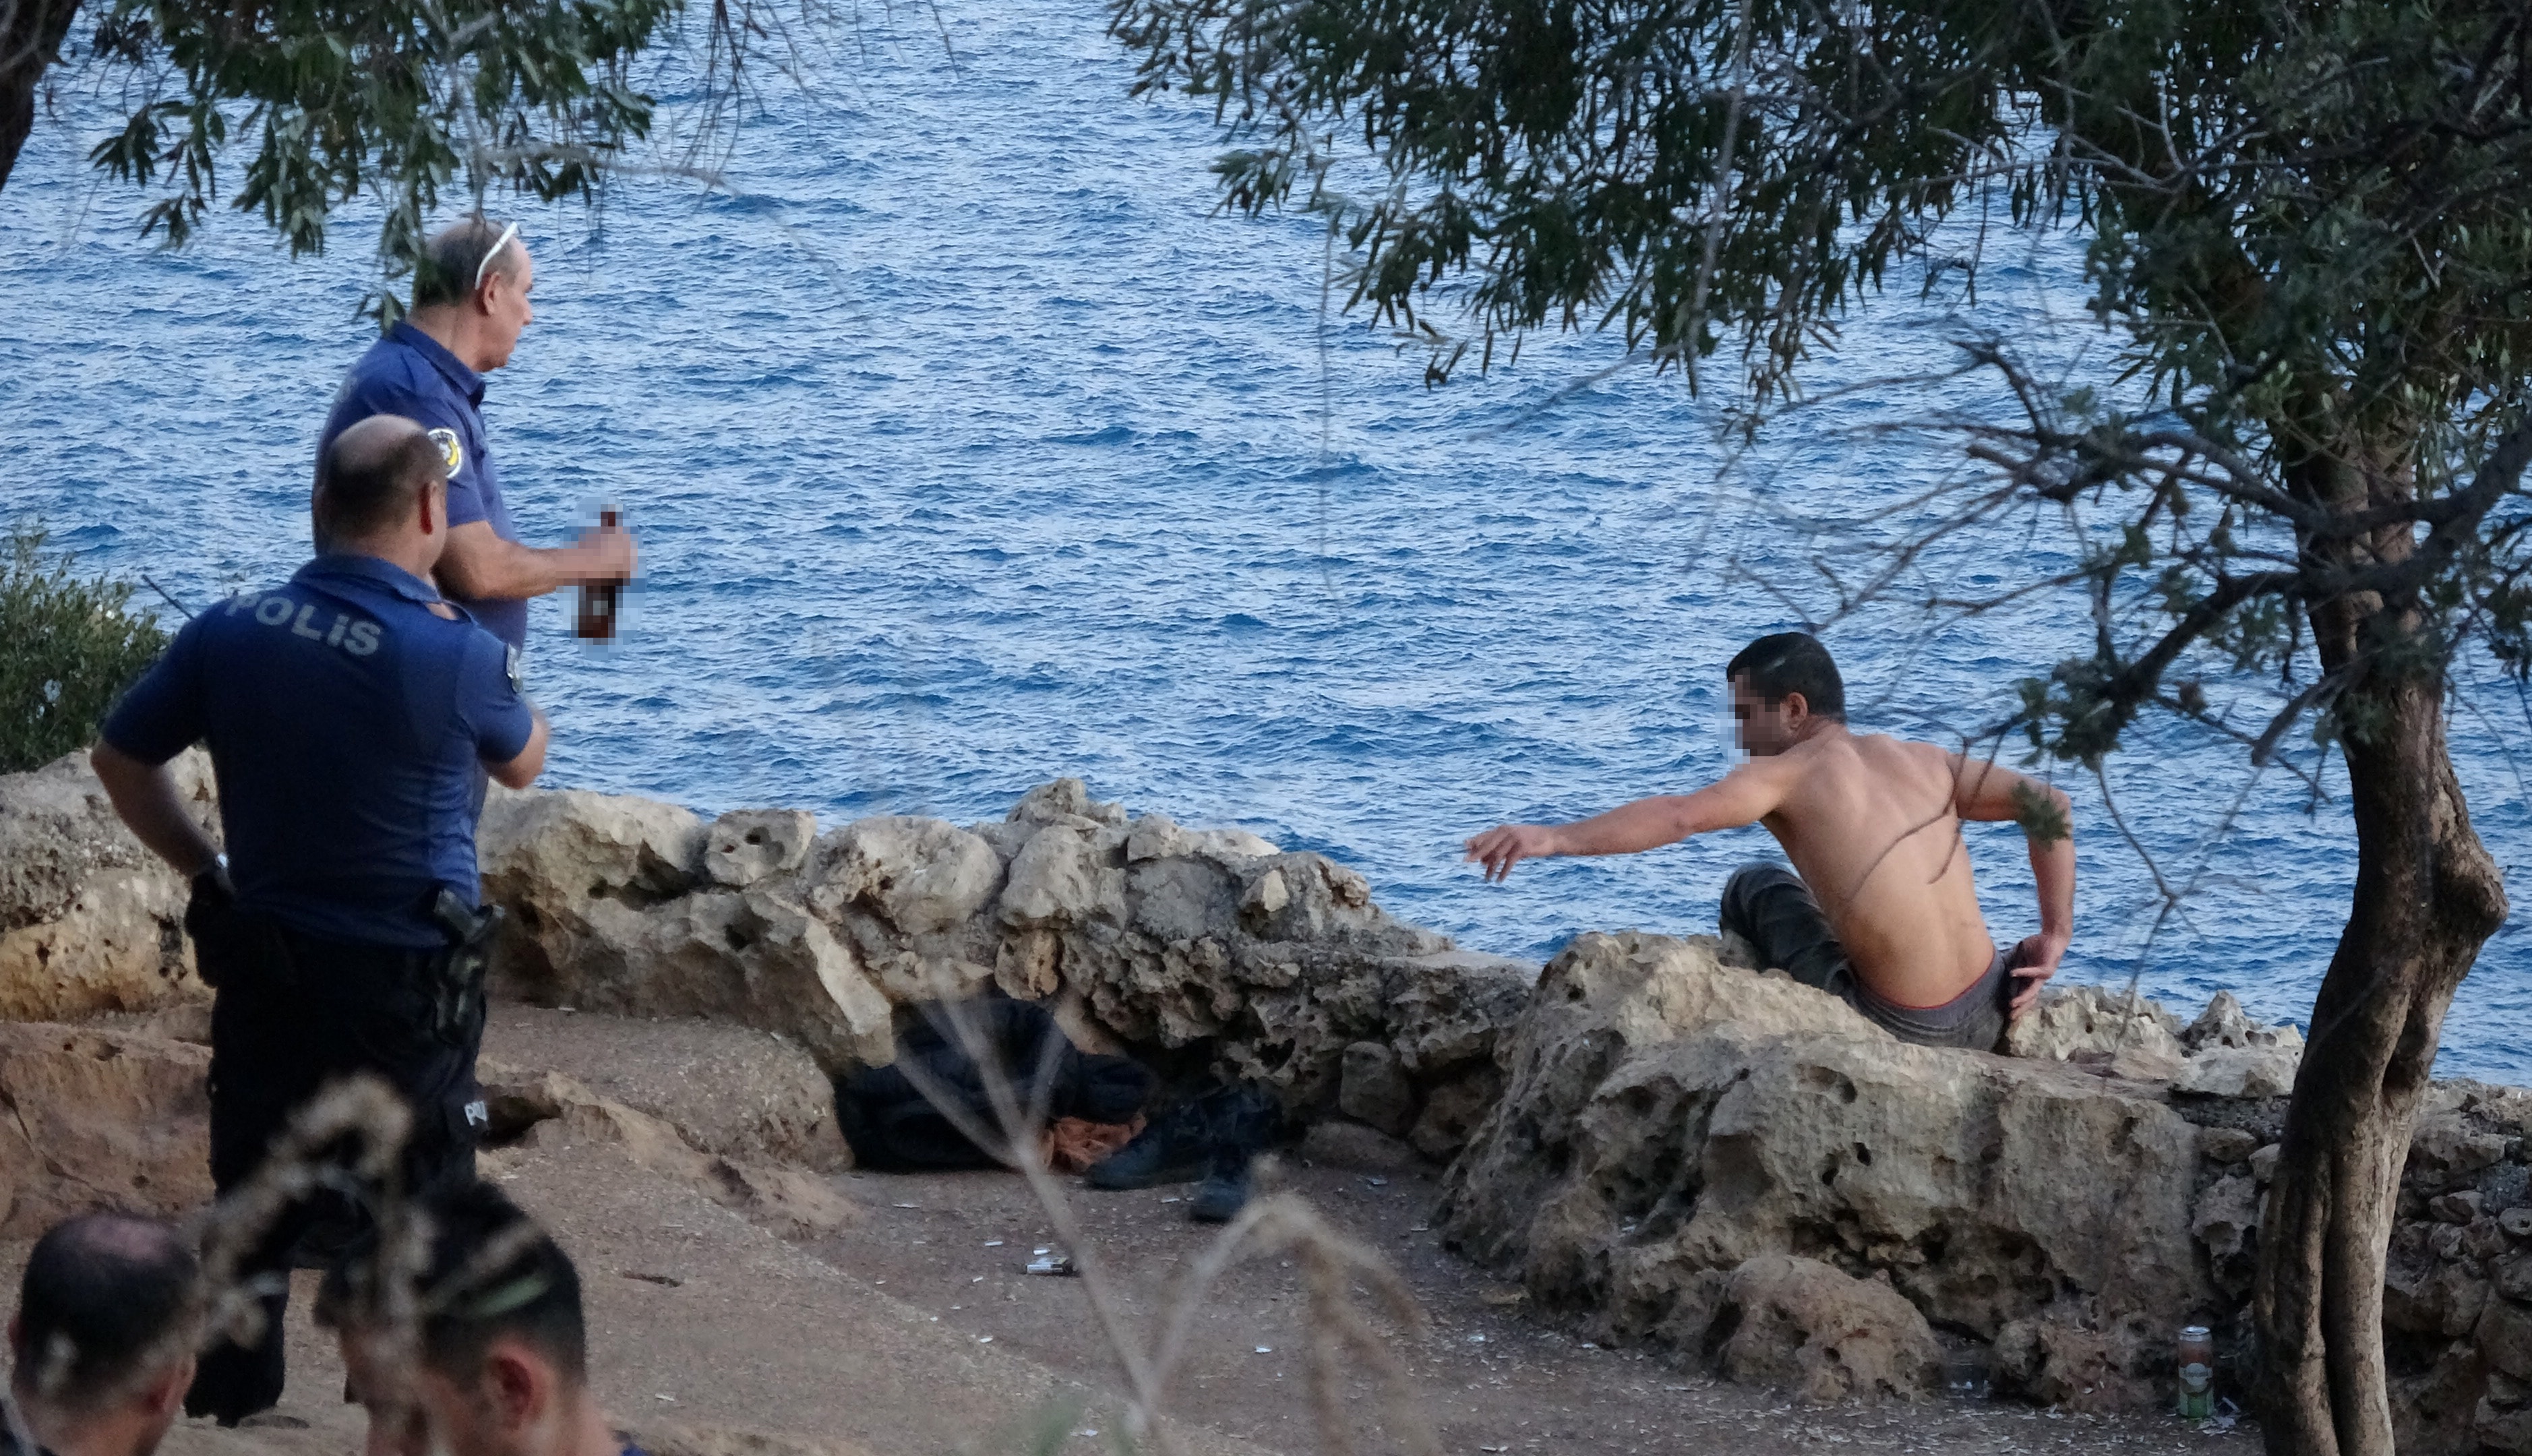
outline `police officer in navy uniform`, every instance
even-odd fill
[[[432,238],[417,261],[412,309],[355,364],[338,393],[317,444],[319,458],[344,429],[365,418],[393,413],[422,423],[450,472],[446,545],[434,576],[447,598],[468,609],[485,627],[515,649],[525,647],[528,600],[569,584],[602,584],[628,580],[635,566],[632,537],[614,526],[588,533],[574,546],[541,550],[519,544],[481,418],[486,373],[506,366],[533,313],[534,265],[514,225],[499,226],[481,218],[454,223]]]
[[[484,1113],[473,1066],[483,1030],[482,973],[495,917],[481,909],[475,840],[482,776],[523,788],[542,771],[549,730],[518,685],[515,652],[443,598],[430,580],[452,536],[442,453],[417,421],[378,415],[341,432],[323,458],[315,505],[320,553],[282,585],[237,596],[192,619],[109,715],[91,762],[122,819],[143,843],[194,881],[187,920],[201,975],[215,988],[210,1076],[211,1172],[223,1194],[252,1178],[293,1113],[338,1078],[364,1071],[382,1077],[408,1099],[415,1117],[402,1167],[405,1187],[418,1191],[471,1178]],[[256,1346],[220,1342],[204,1353],[186,1410],[232,1424],[277,1403],[282,1390],[284,1284]],[[227,861],[184,810],[165,762],[194,742],[206,743],[216,772]],[[242,1274],[285,1272],[317,1211],[302,1206],[269,1232]]]

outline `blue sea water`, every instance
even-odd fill
[[[942,12],[874,17],[808,57],[806,89],[776,82],[734,142],[723,193],[679,180],[626,182],[602,210],[528,208],[540,318],[486,406],[515,513],[530,539],[549,543],[620,500],[646,553],[623,642],[595,650],[569,640],[562,601],[535,606],[530,678],[557,725],[547,783],[660,796],[709,812],[762,804],[982,819],[1058,773],[1187,824],[1235,823],[1362,869],[1386,908],[1486,950],[1539,958],[1584,928],[1707,931],[1723,877],[1772,846],[1756,828],[1634,858],[1526,864],[1498,888],[1459,861],[1459,841],[1503,819],[1566,818],[1707,780],[1732,762],[1720,667],[1746,639],[1835,609],[1818,544],[1895,536],[1917,493],[1957,473],[1957,456],[1870,427],[1937,408],[1991,405],[1976,383],[1870,384],[1946,365],[1959,319],[1908,291],[1859,313],[1810,377],[1816,399],[1738,455],[1719,444],[1717,404],[1631,368],[1601,341],[1534,340],[1514,365],[1426,390],[1420,351],[1323,308],[1326,245],[1312,221],[1215,215],[1208,113],[1178,100],[1138,104],[1095,0],[945,1]],[[39,519],[97,564],[144,573],[195,604],[296,564],[314,438],[340,374],[364,345],[372,212],[351,210],[325,259],[292,262],[250,217],[222,214],[194,249],[168,255],[134,237],[140,200],[85,166],[109,112],[66,86],[0,199],[0,520]],[[2142,984],[2187,1016],[2224,987],[2266,1019],[2302,1020],[2344,913],[2354,861],[2346,809],[2191,729],[2148,724],[2107,777],[2135,846],[2111,827],[2099,786],[2073,778],[2082,863],[2071,979]],[[2014,680],[2081,644],[2080,605],[2043,595],[2009,613],[1931,623],[1914,602],[2010,588],[2068,562],[2063,533],[1993,529],[1926,560],[1885,603],[1834,627],[1862,726],[1951,739],[2010,711]],[[2102,346],[2084,320],[2070,239],[1992,258],[1974,319],[2078,370]],[[2532,1081],[2526,942],[2509,923],[2460,991],[2446,1028],[2444,1073]],[[2490,686],[2454,724],[2454,745],[2477,824],[2520,896],[2527,797],[2505,746],[2524,721],[2512,692]],[[1971,848],[1999,937],[2035,929],[2029,870],[2011,827],[1976,827]],[[2169,917],[2139,846],[2188,897]]]

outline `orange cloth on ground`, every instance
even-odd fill
[[[1066,1173],[1081,1173],[1122,1147],[1143,1130],[1146,1120],[1139,1114],[1128,1124],[1103,1124],[1072,1117],[1059,1119],[1041,1132],[1040,1140],[1046,1166]]]

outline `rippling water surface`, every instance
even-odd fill
[[[1727,473],[1711,408],[1636,370],[1556,398],[1611,360],[1600,344],[1547,343],[1486,379],[1421,388],[1420,356],[1349,320],[1321,331],[1322,239],[1304,219],[1248,223],[1211,215],[1208,120],[1183,104],[1127,102],[1128,68],[1088,0],[945,4],[953,67],[929,22],[865,32],[814,66],[814,91],[772,90],[731,157],[732,198],[679,183],[630,184],[602,212],[531,211],[541,317],[487,405],[514,511],[532,540],[554,542],[606,498],[625,504],[647,562],[622,644],[593,651],[569,641],[561,602],[536,605],[530,673],[558,729],[548,783],[662,796],[708,812],[762,803],[980,819],[1057,773],[1187,823],[1237,823],[1363,869],[1386,908],[1490,951],[1540,957],[1582,928],[1711,929],[1713,898],[1733,864],[1773,847],[1756,828],[1631,859],[1530,863],[1494,889],[1457,860],[1460,839],[1505,818],[1568,817],[1706,780],[1730,763],[1721,665],[1745,640],[1834,605],[1782,509],[1853,518],[1899,502],[1949,469],[1946,457],[1850,430],[1976,392],[1864,388],[1790,419]],[[197,603],[296,564],[313,440],[337,379],[361,348],[371,214],[353,214],[326,260],[293,262],[248,218],[223,214],[191,252],[167,256],[134,239],[138,202],[84,166],[105,113],[66,90],[0,201],[0,508]],[[2251,787],[2232,835],[2206,843],[2246,773],[2237,752],[2160,724],[2112,768],[2118,806],[2167,877],[2197,890],[2157,934],[2153,876],[2107,825],[2097,786],[2075,781],[2083,874],[2069,977],[2144,985],[2188,1015],[2222,986],[2270,1019],[2304,1019],[2353,878],[2347,815],[2274,774]],[[2008,712],[2012,682],[2080,640],[2067,603],[1937,630],[1895,606],[1842,623],[1832,635],[1865,725],[1942,737]],[[2447,1021],[2445,1073],[2532,1081],[2525,944],[2512,924],[2492,942]],[[1983,283],[1981,317],[2055,358],[2088,344],[2064,243],[2003,259]],[[2523,722],[2512,693],[2491,689],[2455,738],[2478,826],[2508,872],[2527,843],[2525,794],[2503,743]],[[1953,329],[1910,294],[1855,319],[1817,385],[1942,367]],[[1997,533],[1939,559],[1905,595],[1997,589],[2062,564],[2062,536]],[[2028,869],[2013,829],[1983,827],[1971,844],[1999,937],[2035,929]]]

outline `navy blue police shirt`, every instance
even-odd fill
[[[481,413],[485,390],[484,378],[408,320],[398,320],[352,368],[338,392],[317,443],[318,460],[342,430],[364,419],[382,414],[400,415],[423,424],[449,468],[447,523],[456,527],[484,520],[502,541],[518,541],[487,442]],[[528,613],[525,600],[458,600],[484,627],[514,648],[524,648]]]
[[[533,712],[516,683],[513,651],[465,616],[445,620],[428,609],[441,598],[430,584],[381,559],[341,554],[316,557],[276,590],[241,594],[194,618],[109,715],[101,737],[143,763],[161,764],[197,740],[207,744],[215,769],[230,870],[240,903],[315,937],[421,949],[447,944],[430,909],[438,886],[450,887],[472,907],[480,899],[475,841],[483,761],[506,762],[523,752],[534,729]]]

